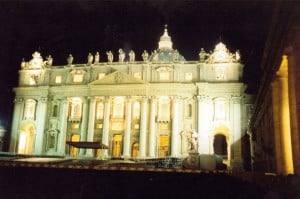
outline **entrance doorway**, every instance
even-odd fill
[[[135,142],[134,144],[133,142],[132,149],[132,157],[134,158],[138,157],[139,147],[139,143]]]
[[[18,147],[18,153],[21,154],[32,154],[33,149],[34,137],[35,133],[35,129],[33,124],[24,124],[26,125],[22,126],[21,131],[19,138]]]
[[[214,149],[214,154],[219,155],[223,157],[223,159],[227,159],[228,155],[227,146],[226,136],[225,136],[222,134],[216,134],[214,137],[213,147]]]
[[[114,135],[113,138],[113,149],[112,153],[113,151],[112,156],[114,158],[119,158],[121,157],[122,149],[122,135]]]
[[[70,149],[70,155],[75,157],[76,155],[77,157],[78,153],[79,149],[75,147],[71,146]],[[71,139],[72,142],[79,142],[80,140],[80,136],[77,134],[72,134]]]
[[[167,135],[161,135],[160,138],[159,143],[159,147],[158,151],[159,153],[159,157],[164,157],[168,156],[169,142],[169,136]]]

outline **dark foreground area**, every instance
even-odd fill
[[[264,192],[261,188],[225,174],[202,173],[204,174],[186,173],[146,172],[142,171],[100,171],[86,170],[66,169],[34,168],[2,167],[0,170],[0,198],[20,198],[29,199],[37,198],[41,199],[56,198],[70,199],[83,198],[155,198],[247,198],[257,198],[263,196]]]
[[[269,183],[265,187],[256,183],[251,183],[236,177],[223,173],[202,173],[198,174],[192,173],[180,173],[133,171],[112,171],[69,169],[36,168],[18,167],[0,167],[0,198],[7,199],[50,199],[54,198],[59,199],[78,199],[105,198],[189,198],[204,198],[208,199],[215,198],[219,198],[226,199],[241,198],[245,199],[250,198],[300,198],[299,194],[300,186],[298,178]]]

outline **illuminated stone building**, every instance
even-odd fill
[[[254,171],[272,172],[286,175],[289,174],[296,174],[300,175],[300,114],[299,116],[300,108],[300,81],[300,71],[299,67],[300,61],[300,19],[300,8],[298,3],[277,1],[272,22],[261,65],[263,72],[262,80],[254,107],[253,116],[249,126],[249,133],[251,137],[252,165]]]
[[[38,52],[34,52],[32,59],[28,62],[23,61],[19,73],[19,85],[15,90],[15,102],[10,147],[10,151],[23,154],[69,155],[77,156],[92,156],[92,150],[76,149],[67,145],[65,141],[98,141],[108,146],[108,149],[97,151],[104,158],[152,158],[169,156],[174,157],[186,157],[192,148],[191,143],[193,139],[197,141],[195,150],[202,154],[215,154],[222,155],[227,164],[234,165],[241,167],[243,163],[241,138],[246,134],[249,112],[251,105],[249,96],[244,93],[245,85],[241,82],[243,66],[240,62],[240,52],[231,53],[222,42],[217,44],[211,53],[207,53],[201,48],[198,60],[188,61],[174,48],[166,27],[159,41],[158,48],[148,55],[147,51],[142,52],[142,61],[136,61],[134,51],[126,52],[120,49],[116,60],[111,51],[107,52],[107,59],[103,61],[99,54],[89,54],[87,64],[73,64],[72,54],[68,58],[68,64],[61,66],[52,66],[52,57],[47,57],[45,61]]]

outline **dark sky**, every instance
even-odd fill
[[[66,63],[67,54],[72,53],[74,57],[74,63],[85,63],[89,52],[94,53],[99,50],[101,57],[101,61],[106,61],[105,51],[111,50],[116,53],[118,48],[122,48],[128,51],[132,48],[136,53],[137,60],[141,60],[140,55],[143,50],[152,51],[158,47],[158,41],[163,32],[164,24],[168,24],[169,35],[172,37],[173,45],[187,60],[197,60],[200,48],[204,47],[207,51],[212,50],[217,43],[221,41],[233,52],[238,49],[241,51],[242,61],[245,65],[244,76],[244,82],[250,84],[250,90],[254,90],[259,80],[259,66],[273,10],[273,1],[244,1],[218,1],[214,0],[206,1],[171,1],[166,0],[146,1],[88,1],[79,0],[75,1],[0,1],[0,104],[0,119],[4,120],[3,124],[9,128],[12,116],[14,95],[12,89],[17,86],[20,63],[23,57],[29,61],[33,52],[38,50],[44,58],[50,53],[54,59],[54,65],[62,65]]]

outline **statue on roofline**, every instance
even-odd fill
[[[106,51],[108,62],[111,62],[109,63],[113,62],[113,55],[112,51],[108,51],[107,53]]]
[[[142,54],[142,58],[144,62],[148,61],[148,57],[149,55],[147,51],[145,49],[144,52]]]
[[[200,62],[204,62],[209,54],[205,52],[206,51],[202,48],[201,47],[199,55],[200,61]]]
[[[46,63],[44,63],[48,66],[52,66],[53,62],[53,59],[51,55],[50,55],[46,57]]]
[[[72,55],[73,54],[69,54],[68,59],[67,57],[67,62],[69,66],[72,65],[74,59]]]
[[[92,64],[94,56],[93,58],[93,55],[90,53],[89,52],[87,59],[88,63],[86,64],[91,65]]]
[[[98,64],[100,61],[100,56],[99,52],[96,52],[94,62],[94,64]]]
[[[133,50],[130,50],[129,55],[129,60],[130,62],[134,62],[135,60],[135,54]]]
[[[123,50],[123,49],[120,48],[118,51],[119,53],[119,62],[122,63],[123,63],[125,58],[125,54]]]

